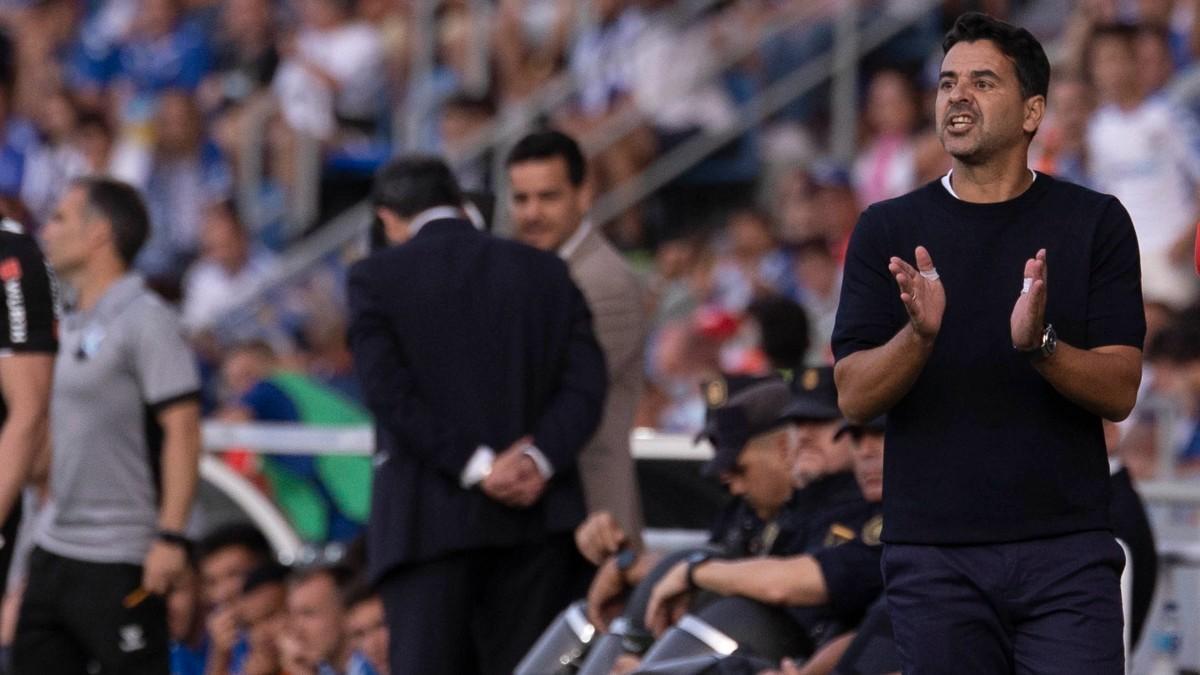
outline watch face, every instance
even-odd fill
[[[616,565],[618,569],[623,572],[626,571],[632,567],[636,561],[637,557],[637,553],[632,549],[621,549],[616,556]]]
[[[1048,324],[1043,339],[1042,351],[1047,357],[1055,352],[1057,344],[1057,338],[1055,329],[1050,325]]]

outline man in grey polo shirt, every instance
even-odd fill
[[[137,193],[125,184],[105,178],[85,178],[72,183],[43,232],[48,261],[76,296],[61,328],[62,354],[55,367],[51,408],[52,461],[50,479],[51,502],[34,550],[13,653],[15,670],[20,673],[83,673],[96,664],[102,674],[168,673],[168,647],[164,595],[185,566],[187,540],[182,536],[196,487],[199,446],[198,379],[194,359],[183,338],[175,314],[128,269],[149,231],[145,209]]]

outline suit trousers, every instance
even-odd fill
[[[911,675],[975,673],[981,674],[1118,675],[1124,674],[1123,629],[1120,576],[1125,563],[1124,553],[1110,532],[1092,531],[1036,540],[1001,544],[956,546],[885,545],[882,562],[887,604],[904,673]]]
[[[389,657],[392,675],[508,675],[554,618],[569,603],[572,580],[577,575],[574,541],[570,533],[551,535],[543,541],[502,548],[489,548],[454,553],[435,560],[403,565],[387,575],[379,585],[390,632]]]

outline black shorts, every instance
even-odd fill
[[[65,558],[36,547],[31,555],[29,579],[20,612],[12,654],[14,675],[83,675],[92,671],[105,675],[167,675],[169,671],[169,648],[165,599],[154,595],[139,597],[131,594],[141,586],[142,567],[130,564],[86,562]],[[99,665],[99,671],[89,670],[91,665]]]

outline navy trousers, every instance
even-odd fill
[[[1124,671],[1123,624],[1119,579],[1125,563],[1123,552],[1110,533],[1095,531],[1031,541],[991,545],[961,546],[885,545],[882,560],[886,599],[904,672],[908,675],[947,674],[1061,674],[1122,675]]]

